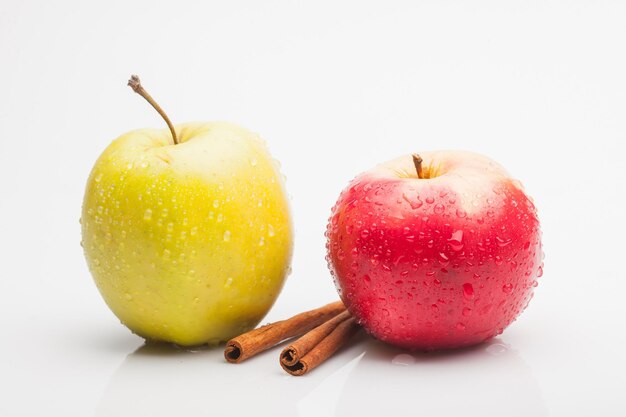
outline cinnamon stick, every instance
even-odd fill
[[[336,316],[307,333],[288,346],[281,352],[280,359],[281,365],[286,366],[293,366],[303,357],[317,345],[334,330],[342,322],[350,318],[350,314],[348,311],[344,311]]]
[[[288,319],[269,324],[243,334],[234,338],[227,342],[224,354],[226,360],[231,363],[239,363],[265,350],[274,346],[284,340],[294,337],[300,336],[306,333],[346,310],[341,300],[316,309],[301,313]]]
[[[359,327],[356,323],[354,318],[345,312],[328,322],[323,324],[324,329],[316,329],[283,350],[280,359],[280,363],[285,371],[294,376],[301,376],[315,368],[327,359],[342,346],[355,334]]]

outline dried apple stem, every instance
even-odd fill
[[[417,172],[418,178],[422,179],[424,178],[422,166],[423,159],[417,153],[413,153],[415,154],[412,154],[413,162],[415,166]]]
[[[135,92],[141,96],[152,105],[152,106],[161,116],[165,121],[168,126],[170,131],[172,135],[173,141],[175,145],[179,143],[176,135],[175,130],[168,116],[158,104],[143,87],[138,76],[136,75],[132,75],[128,82],[128,86],[130,86],[133,90]]]

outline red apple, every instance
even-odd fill
[[[541,232],[535,206],[519,181],[515,180],[498,164],[486,157],[474,153],[454,151],[439,151],[401,157],[382,164],[357,176],[341,194],[333,209],[326,232],[329,266],[341,298],[349,310],[369,333],[382,341],[405,348],[426,350],[456,348],[479,343],[501,333],[526,307],[533,295],[533,289],[542,273]]]

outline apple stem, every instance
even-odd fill
[[[175,145],[179,143],[176,135],[175,130],[170,120],[167,115],[158,104],[143,87],[138,76],[136,75],[132,75],[128,82],[128,86],[130,86],[133,90],[135,92],[141,96],[152,105],[152,106],[161,116],[165,121],[168,126],[170,131],[172,135],[173,141]]]
[[[423,159],[417,153],[413,153],[415,154],[412,154],[413,162],[415,166],[419,180],[424,178],[423,174],[422,165]]]

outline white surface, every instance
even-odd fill
[[[626,128],[626,3],[619,1],[443,1],[407,2],[143,2],[43,2],[3,1],[0,5],[0,281],[0,416],[240,415],[331,416],[360,415],[571,416],[625,416],[626,279],[624,272],[626,177],[624,168]],[[80,248],[79,218],[84,182],[97,155],[119,134],[138,127],[163,126],[156,114],[124,85],[129,74],[136,72],[176,122],[195,120],[232,120],[258,132],[267,139],[288,178],[297,232],[293,274],[266,322],[282,318],[337,297],[324,262],[324,227],[331,207],[343,186],[357,173],[402,153],[455,147],[491,155],[524,182],[540,210],[546,255],[545,272],[529,309],[493,343],[450,355],[410,355],[363,338],[308,376],[294,379],[280,371],[275,350],[236,367],[223,362],[220,349],[190,353],[147,346],[121,326],[103,303],[89,275]]]

